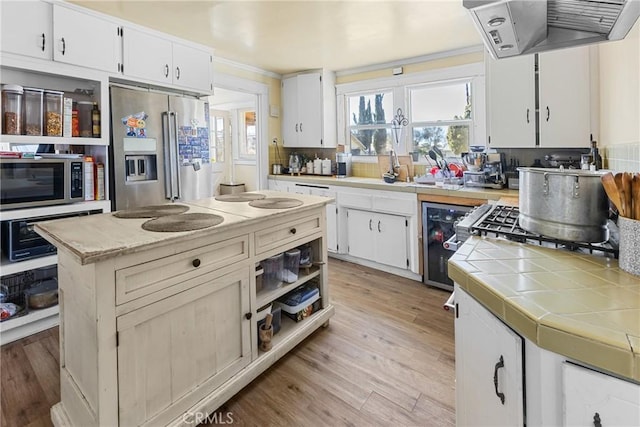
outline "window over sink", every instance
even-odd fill
[[[354,161],[365,161],[378,155],[388,154],[392,148],[400,154],[408,154],[412,152],[422,152],[418,161],[426,162],[425,155],[433,146],[437,146],[445,155],[456,156],[468,150],[470,145],[485,145],[486,136],[485,123],[485,95],[484,64],[480,62],[464,65],[437,69],[398,76],[352,82],[336,85],[338,111],[339,141],[354,157]],[[393,146],[391,121],[399,108],[409,120],[409,124],[405,129],[397,148]]]

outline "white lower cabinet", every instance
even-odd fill
[[[481,425],[490,426],[522,426],[524,422],[523,343],[523,339],[484,308],[469,295],[456,286],[455,292],[456,308],[455,332],[456,388],[456,425],[461,426]]]
[[[354,209],[347,209],[347,216],[348,242],[347,251],[349,255],[392,266],[405,269],[409,267],[409,260],[407,254],[408,219],[403,216],[376,213]]]
[[[531,341],[523,338],[500,320],[455,283],[456,318],[455,323],[456,400],[456,425],[461,426],[473,425],[496,426],[526,425],[538,427],[562,425],[567,426],[640,426],[640,385],[582,366],[564,356],[541,348]],[[504,396],[503,404],[500,394]]]
[[[563,424],[569,426],[640,426],[640,386],[632,383],[579,366],[565,362],[562,367],[564,409],[563,414]]]
[[[249,270],[244,268],[234,273],[213,279],[206,275],[200,276],[192,280],[196,286],[178,294],[146,306],[117,318],[117,329],[119,338],[118,355],[118,376],[119,418],[121,425],[142,425],[150,422],[156,425],[165,425],[186,411],[251,362],[250,320],[243,315],[250,312],[249,283]]]

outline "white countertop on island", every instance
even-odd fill
[[[210,213],[224,217],[222,224],[198,230],[179,232],[160,232],[146,231],[140,226],[150,218],[134,219],[114,217],[113,213],[109,213],[41,222],[36,225],[36,231],[55,246],[64,248],[78,258],[81,264],[88,264],[115,256],[136,252],[163,245],[176,243],[253,224],[265,218],[273,218],[294,212],[301,213],[332,201],[334,199],[327,197],[296,194],[262,190],[256,193],[264,194],[268,197],[280,197],[297,199],[303,202],[302,206],[285,209],[265,209],[250,207],[247,202],[230,202],[218,201],[213,198],[177,202],[190,207],[187,213]]]

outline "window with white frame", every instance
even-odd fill
[[[349,145],[352,154],[365,156],[370,155],[388,154],[392,148],[391,121],[393,114],[393,93],[389,91],[378,91],[370,93],[352,94],[347,97],[349,124]]]
[[[210,111],[210,147],[211,163],[223,163],[225,160],[225,146],[230,134],[230,117],[229,112],[212,109]]]
[[[256,159],[256,155],[257,149],[256,145],[257,141],[256,134],[256,112],[254,108],[249,110],[239,110],[241,123],[240,131],[241,135],[240,136],[238,155],[239,159],[254,160]]]
[[[378,154],[387,154],[391,148],[402,154],[417,152],[424,154],[418,157],[423,162],[429,150],[435,145],[448,156],[457,156],[471,145],[484,145],[486,136],[485,123],[484,64],[479,62],[470,64],[392,77],[345,83],[336,85],[338,106],[339,140],[355,156],[354,160],[369,158]],[[410,123],[403,130],[402,139],[395,148],[390,124],[399,108]]]
[[[470,132],[473,122],[471,95],[472,83],[468,80],[461,81],[446,81],[412,87],[407,88],[409,96],[409,108],[410,126],[412,138],[412,151],[425,154],[436,145],[446,155],[459,155],[463,152],[467,152],[469,147]]]

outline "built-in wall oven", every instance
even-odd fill
[[[454,224],[457,220],[465,215],[473,207],[448,204],[426,202],[422,202],[423,264],[423,281],[425,284],[452,291],[453,289],[453,283],[448,276],[448,259],[455,253],[445,249],[443,244],[455,234]]]

